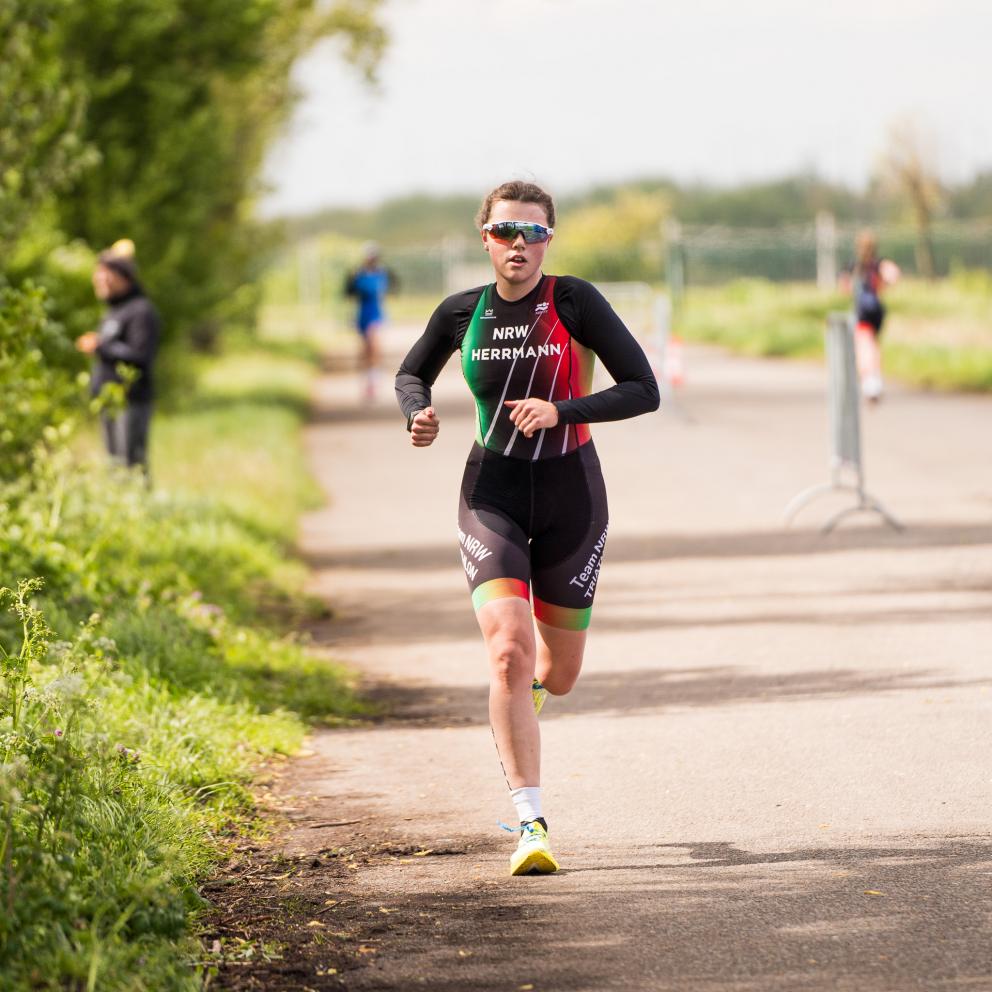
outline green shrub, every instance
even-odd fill
[[[4,396],[0,406],[0,482],[19,478],[27,471],[40,449],[51,449],[65,439],[71,430],[70,412],[78,395],[78,385],[59,368],[66,363],[67,343],[59,325],[50,320],[45,308],[46,295],[42,289],[28,284],[20,289],[0,286],[0,387]]]

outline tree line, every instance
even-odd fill
[[[259,171],[266,151],[295,103],[291,66],[319,40],[338,34],[345,42],[345,54],[363,73],[372,74],[387,39],[375,16],[379,0],[345,0],[329,7],[314,0],[6,0],[0,11],[0,276],[8,287],[31,281],[47,287],[57,315],[70,320],[89,297],[79,278],[85,256],[125,236],[135,241],[144,277],[153,286],[171,336],[210,341],[224,321],[248,315],[255,301],[254,279],[267,235],[253,216],[252,207],[261,190]]]
[[[911,220],[912,207],[901,189],[876,178],[864,189],[827,181],[811,172],[778,179],[728,186],[699,183],[681,183],[667,178],[647,178],[623,183],[602,185],[560,197],[561,228],[586,221],[599,208],[629,213],[639,200],[647,221],[659,209],[647,207],[648,200],[663,204],[665,213],[691,225],[717,225],[735,228],[773,227],[808,223],[821,209],[833,213],[841,223],[883,224]],[[358,239],[371,238],[397,246],[441,239],[444,235],[469,228],[480,198],[458,194],[445,196],[418,194],[389,199],[375,208],[326,208],[286,219],[286,227],[292,240],[331,232]],[[963,220],[992,218],[992,169],[962,183],[942,185],[933,212],[936,218]]]

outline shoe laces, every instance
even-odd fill
[[[537,823],[536,819],[514,827],[507,824],[501,821],[497,821],[497,826],[503,830],[513,834],[521,833],[533,824]],[[541,826],[539,823],[536,825]]]

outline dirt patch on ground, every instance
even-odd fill
[[[208,989],[302,992],[353,987],[359,971],[374,968],[386,941],[400,946],[441,925],[442,906],[431,911],[416,901],[391,906],[372,900],[361,888],[363,870],[412,863],[417,859],[471,854],[465,847],[429,849],[364,832],[360,844],[326,848],[294,858],[275,854],[270,847],[241,847],[201,893],[214,907],[205,919],[201,937],[205,964],[212,970]]]

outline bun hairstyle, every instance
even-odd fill
[[[116,257],[131,258],[133,259],[135,255],[135,246],[133,241],[128,238],[123,238],[116,241],[106,250],[105,254]]]
[[[488,222],[494,203],[501,200],[534,203],[542,206],[546,214],[548,227],[554,227],[556,219],[554,202],[550,194],[535,184],[523,181],[510,181],[497,186],[484,199],[476,218],[476,225],[479,230]]]

